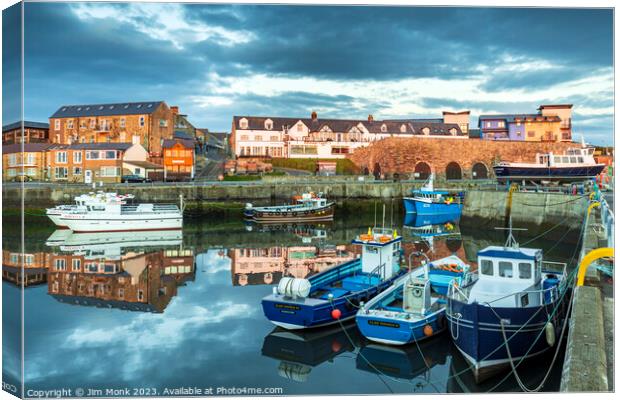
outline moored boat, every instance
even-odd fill
[[[470,267],[455,256],[450,256],[426,264],[422,267],[412,271],[396,282],[388,289],[363,306],[356,315],[356,320],[358,327],[363,335],[370,340],[388,345],[404,345],[434,336],[444,331],[447,326],[445,316],[445,296],[449,281],[461,277]]]
[[[511,360],[515,365],[522,360],[538,355],[558,345],[568,305],[566,271],[566,264],[543,261],[542,250],[531,248],[520,248],[510,233],[505,246],[489,246],[479,251],[477,257],[479,271],[466,274],[460,284],[454,283],[449,285],[447,295],[448,299],[447,316],[450,333],[457,348],[471,366],[476,382],[480,382],[510,366]]]
[[[294,204],[289,204],[272,206],[256,207],[249,203],[245,206],[244,215],[245,217],[254,221],[266,223],[288,222],[329,221],[333,220],[334,212],[334,203],[329,201],[320,193],[316,194],[311,192],[293,198]]]
[[[100,191],[95,193],[91,192],[87,194],[82,194],[74,198],[74,204],[59,205],[51,208],[46,208],[46,214],[55,224],[61,228],[66,228],[61,219],[62,214],[78,210],[85,210],[87,205],[103,205],[110,201],[115,201],[122,200],[126,201],[134,198],[132,194],[120,195],[114,192],[106,192]]]
[[[75,232],[104,232],[158,230],[178,230],[182,228],[183,217],[182,212],[183,206],[179,207],[175,204],[155,204],[151,203],[127,204],[126,198],[116,196],[101,202],[91,203],[86,203],[82,206],[62,212],[59,218],[60,225],[65,226]]]
[[[349,319],[354,318],[361,302],[366,302],[387,288],[397,279],[405,274],[406,270],[400,268],[401,248],[402,237],[389,229],[376,228],[355,238],[351,243],[362,246],[362,257],[335,266],[307,279],[292,278],[288,277],[282,278],[277,286],[273,288],[273,293],[262,300],[262,305],[265,316],[275,325],[288,329],[303,329],[330,325]]]
[[[433,183],[435,174],[431,174],[426,182],[420,189],[412,190],[412,196],[404,198],[404,204],[406,213],[415,213],[419,215],[454,214],[460,215],[462,208],[465,194],[461,191],[454,191],[439,189],[435,189]]]
[[[601,163],[597,163],[594,158],[594,147],[588,147],[582,142],[582,148],[568,148],[564,154],[542,153],[538,153],[533,163],[508,162],[502,161],[493,167],[497,180],[501,182],[512,181],[532,181],[537,182],[544,181],[575,182],[594,179],[601,173],[606,166]]]

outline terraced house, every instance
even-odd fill
[[[42,180],[45,178],[46,164],[46,151],[53,145],[45,143],[16,143],[2,146],[3,181]]]
[[[572,104],[564,104],[562,105],[541,105],[538,109],[538,113],[534,114],[509,114],[481,115],[479,118],[479,125],[482,139],[491,140],[528,141],[539,142],[543,141],[552,142],[570,142],[572,139],[572,120],[571,116]]]
[[[51,142],[62,144],[87,143],[123,143],[140,144],[148,151],[151,156],[161,156],[163,140],[173,137],[175,121],[175,112],[163,101],[83,105],[63,105],[49,119]]]
[[[468,139],[469,111],[458,113],[445,112],[442,119],[428,119],[375,120],[371,114],[364,120],[336,119],[319,119],[318,114],[314,111],[309,118],[271,117],[239,116],[233,117],[232,135],[230,139],[232,148],[236,156],[241,157],[325,158],[343,158],[357,148],[366,146],[375,141],[392,136],[408,137]]]
[[[2,144],[22,143],[45,143],[49,142],[49,127],[48,123],[35,122],[31,121],[19,121],[10,124],[4,125],[2,129]]]

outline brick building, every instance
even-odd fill
[[[309,118],[267,117],[237,116],[233,117],[232,131],[230,139],[233,152],[238,157],[328,158],[343,158],[358,148],[367,146],[371,143],[389,137],[407,137],[468,139],[469,111],[458,113],[445,112],[442,119],[421,119],[375,120],[371,114],[366,120],[320,119],[315,111]]]
[[[488,140],[533,141],[538,142],[542,141],[553,142],[570,142],[572,139],[571,104],[563,105],[541,105],[538,109],[538,114],[509,114],[481,115],[479,118],[479,127],[481,131],[481,138]]]
[[[49,118],[50,138],[53,143],[65,144],[84,143],[125,143],[140,144],[148,151],[151,156],[161,156],[161,146],[164,139],[172,138],[175,124],[175,113],[162,101],[149,102],[62,106]]]
[[[147,152],[140,144],[120,143],[77,143],[69,145],[53,145],[46,153],[47,164],[46,178],[52,181],[60,181],[86,183],[97,182],[106,182],[111,183],[120,182],[123,171],[123,162],[126,155],[131,154],[130,159],[146,161]]]
[[[25,143],[45,143],[49,142],[49,124],[45,123],[29,121],[23,121],[23,132],[22,129],[22,122],[18,121],[7,125],[4,125],[2,129],[2,144]]]
[[[48,258],[45,252],[22,253],[17,251],[12,251],[8,249],[2,249],[2,279],[19,286],[23,283],[24,286],[30,286],[45,283],[47,279],[48,267]]]
[[[45,178],[46,164],[46,151],[53,145],[45,143],[16,143],[2,146],[2,164],[3,168],[2,175],[3,181],[24,180],[42,180]]]
[[[163,143],[164,154],[163,158],[164,172],[164,180],[186,180],[194,178],[195,166],[195,149],[194,140],[175,138],[173,139],[166,139]]]

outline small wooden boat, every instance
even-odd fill
[[[447,326],[445,315],[445,295],[447,291],[449,282],[462,276],[465,271],[469,270],[469,266],[454,255],[432,262],[407,274],[388,289],[370,301],[359,310],[356,316],[357,325],[363,335],[370,340],[388,345],[403,345],[434,336],[444,331]]]
[[[288,329],[303,329],[330,325],[346,320],[354,318],[361,302],[366,302],[389,287],[407,271],[400,268],[401,248],[402,237],[388,229],[377,228],[359,236],[351,242],[362,247],[362,257],[335,266],[307,279],[285,277],[281,279],[277,287],[272,288],[274,293],[262,299],[262,305],[265,316],[275,325]]]
[[[245,217],[254,221],[263,223],[321,221],[329,221],[333,220],[334,214],[334,202],[328,202],[321,193],[316,194],[311,192],[293,198],[294,203],[283,205],[259,207],[255,207],[250,203],[247,204],[244,212]]]

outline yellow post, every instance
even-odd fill
[[[598,248],[591,251],[585,255],[581,261],[579,266],[578,275],[577,286],[583,286],[587,269],[592,262],[601,258],[614,257],[614,248]]]
[[[597,201],[592,203],[591,203],[588,208],[587,213],[588,218],[591,212],[594,207],[600,207],[601,203]]]

